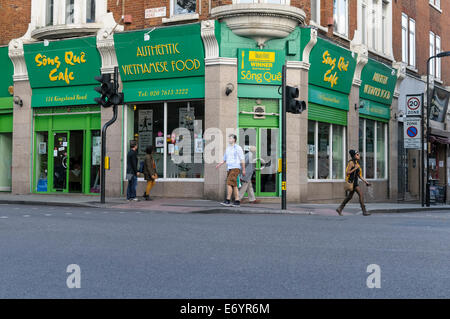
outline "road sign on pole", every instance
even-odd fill
[[[404,147],[410,149],[421,149],[422,145],[421,140],[421,119],[419,118],[407,118],[404,122]]]
[[[417,94],[415,95],[407,95],[406,98],[406,116],[412,116],[417,117],[421,116],[422,112],[422,94]]]

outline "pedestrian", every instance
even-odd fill
[[[245,160],[242,148],[236,144],[237,136],[232,133],[229,137],[229,144],[226,149],[223,161],[216,166],[216,170],[225,163],[227,164],[227,177],[226,181],[227,187],[227,196],[225,201],[221,204],[225,206],[229,206],[240,207],[239,192],[237,182],[238,177],[242,172],[242,176],[246,176],[245,164]],[[234,202],[235,203],[231,204],[231,198],[234,193]]]
[[[145,200],[152,200],[150,197],[150,191],[153,187],[155,183],[158,176],[156,172],[156,164],[153,157],[154,149],[154,147],[150,145],[146,149],[146,154],[144,162],[144,166],[143,171],[144,177],[147,182],[146,190],[143,196]]]
[[[127,193],[127,200],[129,201],[133,200],[134,201],[138,201],[136,194],[137,183],[138,169],[137,164],[138,166],[137,149],[138,149],[137,142],[133,139],[130,143],[130,150],[127,155],[127,178],[128,182]]]
[[[245,166],[246,176],[240,176],[241,186],[239,189],[239,197],[241,201],[247,191],[248,195],[249,203],[254,204],[260,203],[255,197],[252,182],[252,177],[255,170],[255,165],[256,161],[255,157],[256,151],[256,147],[252,145],[249,147],[249,151],[245,155]]]
[[[349,152],[351,159],[348,163],[346,169],[346,184],[345,188],[349,192],[347,196],[342,203],[336,210],[338,214],[342,216],[342,211],[347,203],[347,202],[351,200],[355,192],[358,194],[359,198],[360,205],[364,216],[371,215],[367,211],[364,203],[363,194],[358,184],[358,179],[361,179],[367,186],[371,185],[362,177],[362,170],[359,163],[360,159],[360,153],[354,150],[350,150]]]

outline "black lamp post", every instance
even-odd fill
[[[450,56],[450,51],[444,51],[446,52],[441,52],[434,56],[429,57],[427,60],[427,91],[426,89],[427,95],[427,123],[426,127],[427,137],[427,154],[426,158],[427,162],[426,187],[426,206],[429,207],[430,205],[430,174],[429,161],[429,157],[430,149],[429,151],[430,137],[430,103],[429,80],[429,64],[431,60],[435,58],[439,58],[443,57]]]

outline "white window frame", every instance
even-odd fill
[[[435,74],[436,79],[441,79],[441,60],[440,58],[436,58],[436,67]],[[436,35],[435,36],[435,53],[436,55],[441,52],[441,40],[440,36]]]
[[[316,17],[313,17],[311,14],[311,21],[318,25],[322,24],[321,23],[321,18],[320,20],[321,14],[320,10],[321,6],[321,3],[320,5],[321,0],[315,0],[316,8],[315,8],[317,15],[316,13]]]
[[[402,13],[401,24],[402,32],[401,30],[402,40],[402,62],[407,63],[408,63],[409,52],[408,41],[408,16],[404,13]]]
[[[431,57],[435,55],[435,34],[431,31],[430,30],[429,37],[429,57]],[[430,64],[430,75],[434,78],[436,74],[435,71],[435,59],[431,59]]]
[[[196,2],[196,7],[194,12],[185,14],[176,14],[174,13],[175,3],[178,0],[170,0],[170,17],[182,16],[187,15],[192,15],[197,13],[199,2],[199,0],[195,0]]]
[[[409,18],[409,28],[408,32],[409,36],[408,38],[409,42],[409,59],[408,64],[413,67],[417,66],[416,65],[416,39],[415,24],[415,20],[411,18]]]
[[[277,1],[263,0],[233,0],[232,4],[247,3],[274,3],[278,2],[278,4],[289,5],[290,5],[290,0],[281,0]],[[319,1],[321,0],[317,0]]]
[[[168,102],[164,102],[164,130],[163,134],[164,138],[164,143],[163,166],[163,176],[158,178],[158,182],[174,182],[172,181],[181,182],[204,182],[204,178],[167,178],[167,149],[168,151],[167,142],[167,137],[169,136],[167,133],[168,106]],[[128,108],[132,106],[124,106],[124,116],[123,127],[124,125],[123,133],[124,131],[123,138],[124,138],[123,153],[124,154],[123,159],[124,166],[123,167],[123,181],[127,181],[126,177],[127,161],[127,156],[129,149],[129,142],[130,138],[128,135]],[[144,177],[138,177],[138,182],[143,182],[145,181]],[[185,105],[187,105],[191,102],[187,101]],[[205,162],[202,163],[205,165]]]
[[[368,43],[368,30],[367,26],[368,22],[368,8],[366,0],[362,0],[361,5],[361,31],[361,43],[365,45],[369,44]]]
[[[433,7],[439,11],[441,11],[440,0],[429,0],[429,4]]]
[[[375,180],[384,181],[388,179],[388,164],[387,166],[388,160],[388,134],[387,123],[379,121],[371,120],[375,122],[374,131],[374,178],[366,178],[366,168],[367,164],[366,155],[366,139],[367,119],[363,118],[358,119],[363,122],[363,150],[360,150],[360,154],[363,161],[363,176],[368,180]],[[385,155],[384,157],[385,167],[384,178],[378,178],[377,173],[377,142],[378,144],[377,137],[377,125],[383,125],[384,127],[385,140],[384,143],[384,151]]]
[[[345,158],[346,150],[346,126],[342,126],[343,128],[343,150],[342,148],[343,156],[343,162],[342,160],[343,165],[341,169],[344,177],[343,179],[332,179],[333,166],[333,125],[337,125],[339,124],[334,124],[322,122],[321,123],[329,124],[330,126],[328,140],[329,138],[329,178],[325,179],[319,179],[318,176],[318,131],[319,121],[312,121],[310,122],[314,122],[314,178],[308,178],[308,182],[341,182],[345,180],[345,174],[346,162]]]
[[[348,0],[334,0],[333,5],[333,11],[334,27],[335,25],[334,32],[336,33],[343,36],[348,37],[349,23],[349,13],[348,15],[349,7],[348,3],[349,4]],[[338,13],[342,11],[345,11],[344,22],[345,20],[344,31],[345,32],[339,32],[342,27],[341,22],[343,22],[339,20]],[[343,9],[342,6],[346,6]]]

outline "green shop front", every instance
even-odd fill
[[[36,193],[74,193],[95,194],[99,192],[100,154],[100,131],[101,121],[100,108],[94,104],[94,99],[98,94],[93,89],[97,85],[94,77],[100,74],[101,61],[96,46],[96,40],[94,36],[61,41],[50,41],[47,46],[43,42],[24,45],[25,57],[32,91],[33,127],[33,162],[32,191]]]
[[[310,55],[310,62],[308,96],[307,169],[309,196],[313,199],[322,196],[330,198],[330,194],[324,194],[324,185],[317,182],[340,182],[344,180],[346,159],[346,149],[349,103],[349,97],[356,65],[356,61],[351,52],[346,49],[319,38]],[[333,187],[328,190],[333,193]]]
[[[251,146],[255,146],[257,150],[254,154],[255,162],[255,171],[252,180],[253,187],[256,197],[277,197],[280,193],[280,180],[281,176],[278,171],[278,165],[281,152],[281,136],[280,132],[281,122],[280,112],[281,104],[279,88],[282,83],[282,67],[285,62],[286,56],[283,50],[238,49],[238,75],[237,79],[238,85],[238,109],[239,143],[245,152],[249,151]]]
[[[0,47],[0,63],[2,66],[2,71],[0,74],[0,152],[1,156],[0,165],[0,192],[5,191],[11,191],[12,175],[12,144],[13,122],[13,73],[13,66],[8,55],[8,47]]]
[[[154,148],[154,158],[159,179],[152,193],[161,196],[178,196],[182,195],[203,196],[204,168],[203,154],[205,122],[205,79],[204,50],[200,32],[200,23],[178,26],[164,27],[155,29],[118,33],[114,35],[115,46],[126,105],[124,115],[125,148],[123,154],[127,154],[131,139],[138,142],[138,162],[143,163],[148,146]],[[143,183],[138,183],[138,188],[143,187]],[[124,167],[126,167],[126,158],[124,158]],[[145,181],[141,176],[138,181]],[[125,182],[125,170],[123,176]]]
[[[370,59],[361,72],[361,84],[359,92],[359,147],[364,177],[367,179],[384,181],[388,179],[388,165],[389,129],[390,111],[396,82],[397,78],[395,70],[379,62]]]

